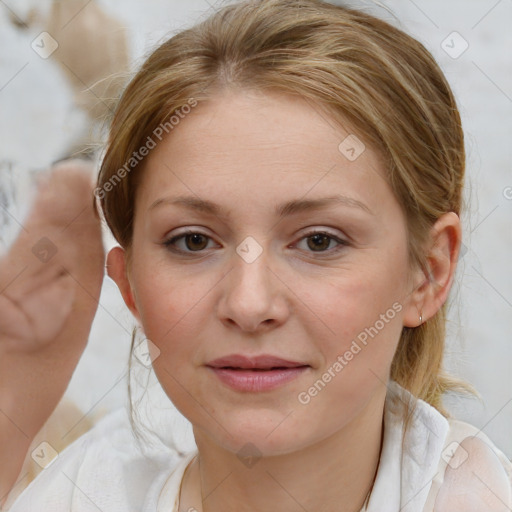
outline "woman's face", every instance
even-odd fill
[[[377,153],[360,145],[348,128],[343,129],[309,103],[292,97],[241,92],[225,92],[194,108],[148,156],[138,192],[129,275],[136,309],[146,335],[161,352],[152,365],[167,395],[194,426],[196,435],[205,435],[230,451],[236,451],[249,442],[265,454],[288,453],[324,440],[382,403],[391,363],[404,322],[406,311],[411,309],[405,218],[386,180]]]

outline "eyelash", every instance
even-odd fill
[[[303,235],[299,241],[309,238],[315,235],[323,235],[339,244],[334,249],[323,251],[307,251],[313,254],[320,254],[318,255],[326,254],[330,255],[341,250],[350,244],[345,240],[341,239],[334,235],[328,232],[319,230],[313,230]],[[212,238],[198,231],[188,230],[163,242],[163,245],[173,252],[179,254],[190,255],[195,253],[200,254],[206,250],[204,249],[197,251],[186,251],[176,248],[174,245],[177,241],[189,235],[197,234],[211,240]]]

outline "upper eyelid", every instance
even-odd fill
[[[315,229],[313,228],[300,235],[295,244],[308,237],[313,236],[317,234],[321,234],[325,235],[334,240],[340,245],[348,245],[349,241],[342,237],[328,231],[328,230],[319,228]],[[215,241],[213,237],[197,229],[188,229],[185,231],[169,237],[164,240],[164,245],[171,245],[171,243],[192,234],[198,234],[207,238],[213,241]],[[185,251],[178,249],[180,251],[193,254],[195,252],[199,253],[205,250],[204,249],[200,251]],[[323,252],[330,252],[328,251],[319,251],[319,254]]]

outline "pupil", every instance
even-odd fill
[[[324,249],[328,248],[329,244],[329,237],[323,234],[317,234],[312,236],[308,238],[313,241],[313,245],[309,244],[308,244],[310,248],[314,250],[319,249]],[[322,245],[322,241],[324,242]]]
[[[205,238],[203,235],[199,234],[191,234],[186,236],[186,244],[188,248],[192,250],[194,249],[199,250],[204,249],[207,244],[205,242]],[[193,245],[198,243],[199,247],[195,246]],[[201,239],[202,241],[204,243],[201,243]]]

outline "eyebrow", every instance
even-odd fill
[[[313,199],[304,199],[292,200],[277,206],[274,211],[275,215],[280,218],[307,211],[326,208],[330,206],[339,205],[360,209],[372,215],[375,215],[366,204],[354,198],[341,195],[336,195],[323,198]],[[219,205],[211,201],[192,196],[177,196],[157,199],[150,206],[147,210],[152,210],[163,205],[175,205],[198,211],[216,216],[223,217],[227,216]]]

